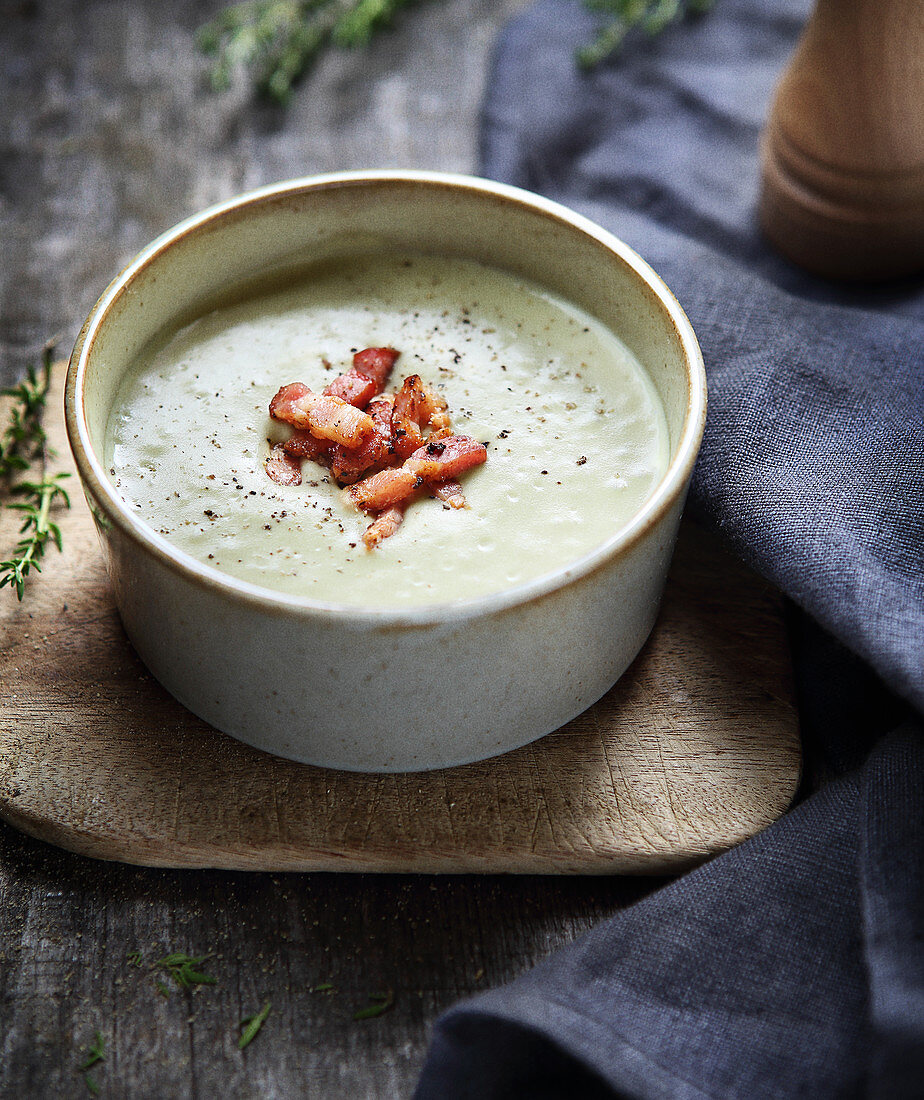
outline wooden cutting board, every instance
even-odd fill
[[[658,625],[644,651],[613,691],[577,719],[535,744],[485,762],[436,772],[373,776],[325,770],[273,758],[215,731],[175,702],[144,669],[121,629],[89,514],[74,478],[71,511],[59,514],[65,552],[49,552],[44,572],[31,580],[23,604],[7,589],[0,590],[0,817],[35,837],[85,855],[145,865],[265,870],[563,873],[659,873],[678,870],[737,844],[777,819],[794,797],[800,774],[800,747],[778,596],[697,528],[685,524]],[[61,368],[47,428],[58,454],[52,468],[72,469],[60,410]],[[16,539],[12,512],[0,517],[0,552],[5,554]]]

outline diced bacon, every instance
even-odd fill
[[[484,445],[465,436],[452,436],[438,442],[428,444],[416,451],[401,467],[384,469],[347,489],[347,497],[356,507],[369,511],[380,511],[406,499],[425,482],[443,482],[485,462],[488,454]]]
[[[355,481],[366,472],[387,464],[392,457],[391,449],[390,422],[393,399],[392,395],[383,395],[373,399],[367,409],[374,425],[374,431],[356,448],[347,448],[336,444],[330,450],[331,469],[336,479],[343,484],[349,484]]]
[[[301,461],[284,451],[284,445],[278,443],[273,446],[265,464],[266,473],[274,482],[280,485],[298,485],[302,482]]]
[[[402,467],[384,469],[347,488],[345,495],[354,506],[367,511],[378,512],[404,501],[424,482],[414,471]]]
[[[271,401],[269,407],[269,415],[275,419],[292,423],[292,417],[296,415],[295,406],[297,401],[311,391],[304,383],[296,382],[281,387]]]
[[[294,431],[286,442],[275,445],[266,463],[267,474],[279,484],[298,484],[301,480],[300,459],[307,458],[329,465],[336,481],[348,487],[343,495],[351,504],[375,517],[361,538],[370,551],[398,530],[410,501],[422,488],[451,508],[467,507],[458,476],[487,460],[486,446],[470,438],[453,434],[446,399],[417,375],[408,376],[396,394],[380,393],[400,353],[390,348],[367,348],[354,354],[352,368],[332,381],[321,394],[298,382],[281,387],[270,403],[270,415],[293,426]]]
[[[422,428],[431,426],[438,431],[447,427],[449,423],[445,399],[428,385],[424,384],[418,375],[411,375],[406,378],[396,398],[392,415],[392,436],[395,453],[402,459],[406,458],[424,443]]]
[[[379,393],[383,390],[392,369],[400,353],[391,347],[370,347],[355,353],[352,361],[353,369],[376,381]]]
[[[423,435],[420,428],[419,415],[419,406],[423,398],[420,376],[413,375],[406,378],[395,399],[391,420],[392,445],[395,453],[402,460],[410,456],[423,443]]]
[[[301,458],[307,458],[319,461],[326,456],[331,447],[330,440],[321,440],[307,431],[295,430],[289,438],[283,444],[284,450],[289,454]]]
[[[375,423],[376,427],[386,432],[390,431],[391,416],[395,399],[394,394],[379,394],[373,399],[368,407],[368,413]]]
[[[430,439],[435,434],[441,434],[447,432],[451,433],[451,423],[446,401],[435,391],[426,386],[428,394],[428,408],[427,423],[431,430]]]
[[[281,388],[270,403],[270,415],[277,419],[287,422],[297,429],[308,430],[316,436],[352,447],[358,446],[366,435],[374,430],[373,422],[367,414],[335,396],[314,393],[301,383],[293,383]]]
[[[427,481],[445,481],[485,462],[487,457],[487,450],[483,444],[465,436],[449,436],[438,441],[428,443],[412,454],[401,469],[409,469]]]
[[[335,478],[342,484],[351,484],[366,472],[379,465],[387,458],[389,452],[390,438],[376,432],[366,438],[358,448],[347,448],[337,444],[331,448],[330,457],[331,470]]]
[[[454,509],[465,508],[467,504],[461,485],[455,480],[449,479],[444,481],[431,484],[430,489],[432,495]]]
[[[403,521],[406,505],[402,503],[391,507],[380,513],[363,534],[362,539],[367,548],[371,550],[380,542],[389,537],[397,531]]]
[[[339,376],[323,390],[325,395],[338,397],[354,407],[365,409],[371,399],[378,391],[378,385],[375,380],[358,371],[352,369]]]

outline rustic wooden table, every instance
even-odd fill
[[[91,1071],[102,1095],[113,1097],[397,1097],[411,1094],[435,1016],[462,995],[504,982],[657,884],[645,879],[297,875],[158,871],[96,862],[70,855],[0,827],[0,1096],[90,1096],[78,1065],[99,1030],[107,1059]],[[63,0],[53,5],[4,0],[0,4],[0,142],[0,354],[0,382],[14,380],[50,333],[61,332],[64,351],[105,283],[140,246],[187,214],[234,193],[277,179],[342,168],[395,166],[470,171],[476,167],[477,116],[492,44],[502,24],[524,0],[447,0],[420,8],[371,52],[327,57],[303,86],[287,114],[253,104],[243,84],[218,97],[204,90],[192,30],[220,5],[212,1]],[[205,966],[218,982],[192,993],[159,994],[153,974],[127,960],[134,951],[150,961],[170,951],[213,955]],[[262,1034],[242,1053],[238,1049],[239,1021],[268,1001],[273,1009]],[[391,990],[395,1006],[377,1019],[352,1020],[371,995]],[[311,992],[329,981],[335,992]]]

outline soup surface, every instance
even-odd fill
[[[215,310],[160,342],[124,379],[109,419],[105,452],[112,481],[141,520],[186,553],[217,570],[265,588],[331,603],[383,607],[458,602],[536,579],[580,558],[621,528],[642,505],[666,470],[670,445],[663,409],[644,370],[615,335],[592,317],[530,283],[468,261],[392,254],[354,257],[320,266],[292,283]],[[290,429],[269,419],[268,402],[282,384],[300,380],[318,391],[350,366],[353,350],[387,344],[401,352],[388,388],[415,372],[447,398],[454,431],[487,444],[488,462],[460,478],[468,506],[457,511],[430,497],[412,503],[398,532],[370,552],[360,539],[371,519],[352,507],[324,468],[306,460],[301,486],[279,486],[263,470],[271,442],[287,439]]]

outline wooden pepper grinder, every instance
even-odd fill
[[[760,210],[761,225],[768,239],[794,262],[817,274],[844,279],[881,279],[924,272],[924,0],[819,0],[776,91],[761,148],[763,181]]]

